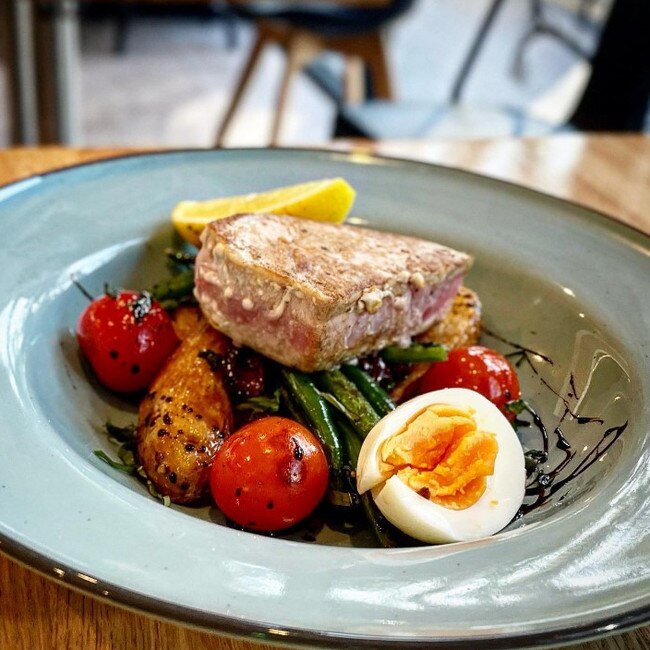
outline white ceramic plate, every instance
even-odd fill
[[[649,547],[650,515],[650,418],[646,399],[650,392],[650,245],[647,237],[594,212],[512,185],[448,169],[402,161],[310,151],[246,150],[178,152],[121,158],[40,176],[0,189],[0,222],[3,226],[4,260],[0,283],[0,397],[0,549],[52,577],[121,604],[202,627],[272,641],[348,646],[391,644],[517,646],[575,640],[647,622],[650,602]],[[112,449],[101,429],[106,417],[122,422],[133,419],[133,408],[90,384],[80,364],[73,335],[76,321],[86,302],[71,281],[76,277],[92,292],[100,293],[104,282],[136,288],[147,287],[166,273],[161,249],[173,238],[168,216],[177,200],[248,192],[332,175],[346,177],[359,192],[354,215],[375,227],[423,236],[472,252],[477,262],[467,282],[483,299],[487,327],[502,338],[535,351],[520,368],[524,395],[536,405],[550,433],[550,469],[565,457],[553,432],[558,424],[575,454],[546,502],[495,537],[472,543],[390,550],[344,546],[356,540],[324,533],[318,544],[275,539],[229,529],[210,521],[210,513],[162,507],[135,481],[110,469],[93,455],[94,448]],[[532,428],[522,435],[525,446],[540,446]],[[515,349],[501,340],[485,339],[507,353]],[[565,486],[560,479],[572,471],[580,474]],[[575,416],[598,418],[579,425]],[[579,472],[595,454],[598,460]]]

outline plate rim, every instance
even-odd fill
[[[353,146],[349,150],[321,147],[238,147],[215,149],[196,147],[181,147],[177,148],[151,149],[128,152],[51,168],[41,172],[37,172],[0,185],[0,191],[25,183],[27,189],[29,182],[37,179],[60,174],[70,170],[128,159],[179,154],[223,155],[228,153],[255,152],[274,153],[309,153],[350,158],[361,153],[370,159],[384,160],[407,165],[438,168],[507,186],[514,188],[595,214],[637,234],[649,240],[650,245],[650,233],[633,224],[621,220],[615,216],[597,208],[520,183],[449,164],[363,151],[356,151]],[[10,197],[3,198],[0,194],[0,203],[15,195],[11,193]],[[99,148],[96,152],[102,152],[106,149]]]
[[[410,646],[442,646],[450,648],[467,647],[468,641],[489,648],[504,648],[521,647],[522,642],[531,648],[556,642],[570,643],[618,633],[639,627],[650,622],[650,603],[622,613],[606,621],[593,621],[584,625],[560,625],[546,631],[505,633],[498,635],[479,635],[461,638],[455,636],[413,637],[389,637],[361,635],[353,633],[317,631],[286,626],[273,627],[260,621],[240,620],[224,615],[157,599],[103,580],[91,584],[75,575],[77,570],[57,560],[55,567],[47,554],[38,552],[0,532],[0,552],[13,560],[55,582],[119,607],[160,617],[175,623],[199,628],[216,633],[275,643],[315,644],[319,646],[346,647],[352,641],[360,647],[392,647],[397,643]],[[276,152],[302,155],[317,154],[357,164],[352,158],[356,151],[321,148],[284,147],[276,149],[245,147],[221,149],[181,148],[127,152],[49,169],[0,185],[0,191],[25,184],[24,191],[34,186],[29,181],[73,171],[85,167],[96,166],[124,160],[172,154],[226,155],[239,152],[272,154]],[[407,166],[442,169],[457,174],[485,180],[497,186],[505,186],[604,218],[607,225],[619,227],[650,246],[650,234],[603,211],[518,183],[454,166],[406,158],[363,152],[370,160],[381,160]],[[21,194],[23,189],[4,197],[0,196],[0,204]],[[67,568],[63,578],[55,573],[54,568]]]
[[[501,649],[544,647],[554,643],[569,644],[619,634],[639,628],[650,622],[650,605],[639,607],[611,619],[581,625],[561,626],[544,632],[482,635],[461,638],[452,636],[416,637],[399,637],[393,638],[337,632],[315,631],[254,621],[243,621],[212,612],[204,611],[149,597],[104,580],[89,581],[77,575],[77,570],[63,562],[52,564],[52,560],[15,540],[8,540],[0,532],[0,552],[23,566],[56,583],[125,610],[153,616],[175,624],[198,628],[205,631],[252,641],[287,644],[297,646],[347,648],[352,641],[356,647],[391,648],[397,646],[447,648],[451,650],[466,650],[468,643],[477,644],[473,647]]]

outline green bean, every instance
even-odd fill
[[[345,413],[349,418],[357,431],[359,431],[364,438],[379,420],[379,416],[353,382],[351,381],[339,370],[332,370],[325,372],[317,373],[317,382],[322,389],[332,395],[343,406]]]
[[[349,507],[358,505],[359,498],[351,479],[351,470],[339,434],[329,407],[325,399],[321,395],[310,377],[300,372],[283,368],[281,372],[290,395],[299,406],[309,424],[325,449],[330,465],[330,485],[328,495],[328,499],[332,505]]]
[[[358,496],[366,519],[379,545],[386,548],[396,547],[398,545],[392,528],[390,524],[379,510],[369,490]],[[347,450],[352,467],[355,468],[358,462],[358,458],[362,443],[361,439],[356,431],[346,422],[341,417],[337,423]]]
[[[280,390],[280,398],[282,404],[292,419],[304,426],[308,428],[309,424],[301,411],[299,406],[294,399],[287,388],[284,385]]]
[[[356,365],[346,364],[341,366],[341,370],[349,380],[351,380],[357,388],[377,413],[380,416],[384,416],[395,409],[395,405],[388,394],[383,389],[369,374]]]
[[[341,436],[348,455],[349,462],[352,468],[356,469],[358,459],[362,444],[362,440],[356,431],[342,415],[336,419],[337,426],[342,435]]]
[[[360,499],[364,514],[379,544],[385,548],[394,548],[398,546],[398,542],[396,539],[392,526],[380,511],[375,502],[370,491],[367,491],[360,495]]]
[[[187,269],[165,281],[154,285],[150,291],[153,297],[160,302],[164,302],[181,299],[191,295],[194,287],[194,269]]]
[[[380,352],[380,356],[388,363],[413,363],[443,361],[447,360],[447,351],[444,345],[423,343],[424,344],[413,344],[407,348],[401,348],[398,346],[389,346],[385,348]]]

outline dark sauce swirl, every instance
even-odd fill
[[[614,426],[606,426],[604,419],[600,417],[580,415],[574,409],[568,399],[580,399],[573,373],[569,376],[569,391],[566,396],[560,393],[543,378],[533,361],[536,359],[549,365],[554,365],[552,359],[530,348],[525,347],[486,330],[486,334],[513,348],[511,352],[506,354],[517,368],[526,363],[543,385],[563,403],[564,411],[558,423],[552,430],[551,434],[540,416],[530,404],[522,400],[518,401],[516,410],[517,416],[513,423],[515,428],[535,426],[539,434],[541,448],[525,449],[527,480],[524,503],[515,517],[517,519],[547,504],[555,494],[585,472],[601,459],[616,442],[628,427],[628,421]],[[563,432],[564,424],[571,420],[579,425],[591,425],[605,428],[600,438],[582,458],[578,464],[571,468],[572,463],[576,458],[576,452]],[[552,467],[547,467],[550,455],[551,440],[554,440],[555,448],[563,452],[564,456]],[[519,416],[525,413],[526,419]]]

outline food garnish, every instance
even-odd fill
[[[447,357],[447,347],[436,343],[416,343],[407,348],[394,345],[388,346],[384,348],[380,351],[380,356],[389,363],[417,363],[446,361]]]
[[[394,344],[403,346],[447,313],[472,262],[469,255],[427,240],[343,224],[321,223],[272,214],[242,214],[210,223],[205,232],[202,246],[197,256],[195,295],[208,321],[239,344],[248,346],[279,363],[308,372],[329,368],[343,361],[377,351]]]
[[[227,518],[247,529],[272,532],[292,527],[311,514],[321,501],[327,488],[329,470],[325,455],[317,439],[307,428],[292,420],[280,417],[266,417],[254,421],[240,429],[229,437],[217,453],[212,466],[210,482],[212,494],[217,505]]]
[[[445,388],[458,387],[467,388],[478,392],[491,401],[511,420],[516,416],[513,410],[507,408],[508,403],[521,398],[521,392],[517,374],[507,359],[496,351],[482,346],[471,346],[452,350],[445,361],[432,365],[419,381],[417,392],[424,393]]]
[[[208,493],[210,466],[219,447],[232,429],[233,417],[230,399],[221,368],[211,365],[208,353],[220,357],[226,353],[230,344],[227,338],[202,321],[194,332],[185,338],[152,383],[139,408],[137,431],[137,455],[146,475],[159,492],[169,496],[174,503],[195,503],[204,500]]]
[[[503,388],[487,395],[495,406],[473,391],[461,389],[430,393],[398,406],[401,396],[427,392],[434,381],[454,387],[461,373],[443,371],[461,344],[476,343],[481,331],[479,299],[461,284],[473,261],[469,255],[432,242],[340,224],[354,201],[354,190],[342,179],[327,179],[254,195],[179,204],[172,217],[178,232],[201,250],[165,251],[177,274],[146,292],[121,292],[103,297],[128,311],[133,325],[149,324],[152,312],[159,320],[160,356],[146,383],[136,385],[122,377],[109,378],[93,360],[95,349],[84,342],[89,314],[81,316],[79,342],[101,382],[119,393],[146,389],[135,428],[120,445],[118,463],[102,451],[96,454],[112,466],[145,479],[151,493],[168,503],[195,504],[211,499],[230,522],[249,530],[272,532],[290,529],[314,513],[349,523],[364,520],[381,547],[410,543],[406,535],[431,543],[472,539],[499,531],[512,519],[522,501],[525,479],[523,451],[512,427],[499,411],[521,397],[516,374],[506,375],[502,365],[487,362],[479,379]],[[478,359],[497,359],[498,353],[484,348]],[[96,349],[106,351],[102,340]]]
[[[526,476],[523,450],[512,426],[496,406],[475,391],[456,387],[427,393],[401,405],[378,423],[364,440],[357,467],[358,490],[362,495],[370,489],[377,505],[385,517],[401,530],[413,537],[429,543],[466,541],[494,534],[512,520],[523,502]]]
[[[77,337],[81,350],[91,365],[99,381],[110,390],[126,393],[144,390],[149,386],[169,356],[179,343],[169,316],[149,292],[121,291],[115,294],[107,293],[92,301],[82,314],[77,326]]]
[[[395,409],[395,405],[389,396],[373,378],[356,365],[348,364],[342,364],[341,370],[353,383],[370,405],[380,417],[386,415],[390,412]]]
[[[191,244],[200,245],[200,235],[207,224],[213,221],[241,213],[268,213],[290,215],[304,219],[340,223],[344,221],[354,202],[356,194],[353,188],[342,178],[316,180],[263,192],[203,201],[183,201],[176,206],[172,214],[172,221],[179,234]]]

